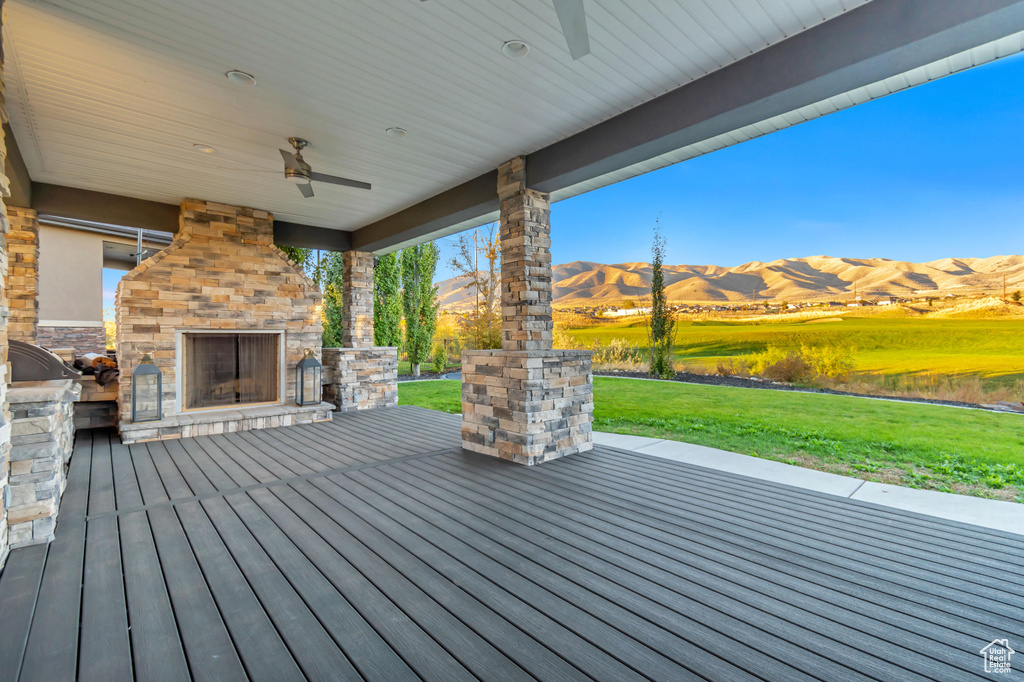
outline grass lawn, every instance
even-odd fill
[[[718,361],[762,351],[769,345],[797,349],[801,344],[816,345],[829,343],[853,345],[857,371],[885,374],[913,374],[924,373],[973,375],[1000,382],[1011,382],[1024,377],[1024,319],[952,319],[845,315],[841,318],[783,322],[743,323],[725,320],[681,320],[677,323],[676,360],[714,367]],[[616,337],[645,348],[648,334],[642,322],[617,322],[567,330],[588,347],[598,340],[605,343]]]
[[[412,375],[411,365],[410,361],[398,361],[398,375]],[[433,362],[423,362],[420,366],[421,372],[433,372]],[[461,366],[456,363],[450,363],[446,366],[446,370],[456,371]]]
[[[689,442],[871,480],[1024,502],[1024,416],[1010,414],[837,396],[595,377],[595,429]],[[455,413],[461,410],[459,381],[439,381],[399,385],[399,402]]]

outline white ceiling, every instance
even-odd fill
[[[4,10],[7,106],[13,130],[33,180],[172,203],[195,197],[271,210],[280,219],[350,230],[384,217],[496,167],[509,158],[537,150],[868,1],[853,0],[585,0],[593,54],[571,61],[549,0],[59,0],[48,2],[7,1]],[[313,146],[303,155],[316,171],[372,182],[372,192],[314,184],[316,198],[306,200],[282,176],[281,148],[291,134],[307,138]],[[513,61],[500,54],[503,41],[523,38],[534,48],[526,58]],[[253,73],[260,83],[254,89],[232,84],[222,74],[231,68]],[[407,128],[410,136],[398,140],[384,134],[389,125]],[[191,149],[194,143],[212,145],[218,153],[207,156]]]

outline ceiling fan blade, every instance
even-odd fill
[[[368,190],[372,189],[370,183],[367,183],[330,175],[315,172],[311,172],[310,176],[312,180],[326,183]]]
[[[289,168],[300,171],[302,170],[294,156],[294,153],[279,148],[279,152],[280,152],[287,168]]]
[[[572,58],[576,60],[590,53],[590,46],[583,0],[553,0],[554,7]]]
[[[313,198],[314,194],[312,187],[310,183],[301,183],[296,185],[304,198]]]

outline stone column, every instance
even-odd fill
[[[375,347],[373,321],[374,299],[374,254],[369,252],[349,251],[343,253],[342,320],[342,348],[323,348],[323,375],[325,400],[334,404],[337,410],[343,412],[397,406],[397,347]]]
[[[37,340],[39,275],[38,270],[39,246],[39,227],[37,213],[33,209],[10,207],[7,211],[10,228],[7,238],[8,266],[7,281],[10,316],[8,326],[8,338],[35,344]]]
[[[9,456],[11,445],[11,412],[8,397],[8,319],[9,315],[7,281],[8,261],[6,239],[10,227],[5,203],[10,196],[9,179],[2,173],[6,156],[6,143],[4,132],[0,129],[0,212],[0,568],[4,564],[8,554],[7,491],[9,483]],[[4,83],[4,69],[1,50],[0,52],[0,120],[7,121],[7,115],[3,107]],[[3,4],[0,0],[0,11]]]
[[[464,350],[462,357],[462,443],[464,449],[530,466],[593,448],[591,427],[593,406],[591,351],[553,350],[552,281],[550,254],[550,196],[527,188],[524,158],[518,157],[499,167],[497,190],[501,204],[502,305],[502,350]]]
[[[551,350],[553,333],[552,310],[552,278],[550,248],[550,198],[547,194],[528,189],[525,180],[525,158],[518,157],[499,167],[498,192],[501,203],[500,237],[501,259],[502,349],[508,351]]]
[[[373,284],[374,254],[369,252],[349,251],[342,254],[343,262],[343,317],[342,344],[344,348],[368,348],[374,346],[373,315]]]

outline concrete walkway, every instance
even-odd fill
[[[861,479],[813,470],[717,449],[675,441],[594,431],[595,443],[797,487],[995,529],[1024,535],[1024,504],[991,500],[974,497],[865,481]]]

